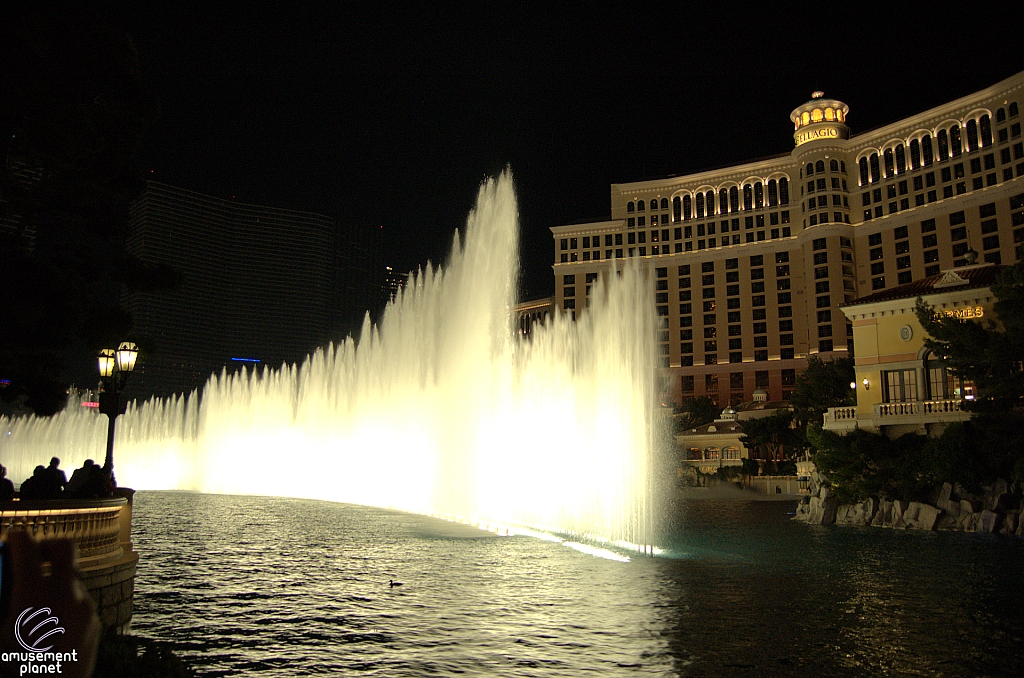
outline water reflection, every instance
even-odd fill
[[[667,676],[916,675],[925,676],[1022,675],[1024,547],[1020,540],[866,529],[809,528],[788,522],[792,505],[783,503],[681,502],[673,510],[668,550],[686,557],[634,558],[627,564],[589,556],[555,543],[524,537],[501,537],[424,517],[353,506],[302,500],[143,492],[136,496],[136,544],[142,554],[133,631],[151,637],[173,640],[209,674],[259,673],[266,676],[357,671],[382,676],[450,675],[461,672],[508,676],[649,675]],[[406,584],[392,590],[390,577]]]

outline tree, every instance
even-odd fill
[[[794,409],[795,427],[805,446],[813,446],[807,434],[808,425],[822,425],[824,415],[829,408],[855,404],[855,396],[849,385],[856,379],[853,358],[838,358],[825,362],[814,355],[808,358],[807,368],[797,379],[790,401]]]
[[[675,434],[713,422],[718,416],[721,411],[709,397],[701,396],[690,400],[685,406],[682,415],[675,418]]]
[[[740,438],[741,443],[751,452],[750,456],[754,458],[766,458],[771,461],[777,462],[793,456],[794,451],[801,448],[802,439],[793,428],[793,413],[787,410],[774,413],[767,417],[752,419],[743,422],[743,434]],[[767,457],[761,457],[758,453],[762,450],[767,453]]]
[[[879,496],[884,499],[923,500],[932,486],[921,470],[928,460],[928,440],[926,436],[910,433],[893,440],[882,434],[857,429],[845,436],[821,429],[817,424],[808,428],[808,436],[816,449],[813,459],[816,468],[827,476],[841,503],[853,503],[871,496]]]
[[[981,322],[938,315],[923,299],[918,298],[915,311],[919,321],[929,336],[924,343],[934,354],[943,357],[953,373],[975,383],[976,399],[964,403],[964,408],[978,413],[997,414],[1007,413],[1024,404],[1024,261],[999,272],[998,281],[990,287],[997,300],[992,307],[998,319]]]
[[[101,344],[125,338],[132,326],[129,314],[117,306],[120,289],[153,291],[175,287],[180,277],[167,266],[146,264],[125,253],[128,205],[145,186],[132,160],[143,130],[156,116],[157,105],[142,86],[134,47],[127,33],[99,14],[83,7],[57,10],[33,3],[6,3],[0,13],[0,151],[0,269],[5,277],[0,285],[0,308],[4,308],[4,322],[0,324],[0,377],[9,383],[0,393],[4,401],[22,400],[39,415],[59,411],[65,403],[67,365],[89,357]]]

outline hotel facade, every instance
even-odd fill
[[[660,325],[657,338],[664,399],[679,404],[693,397],[708,396],[722,406],[753,400],[754,390],[764,390],[769,400],[788,400],[795,380],[811,356],[846,357],[853,348],[853,327],[840,307],[862,297],[928,277],[965,264],[968,250],[979,252],[979,263],[1012,264],[1021,259],[1024,236],[1024,142],[1021,109],[1024,104],[1024,72],[981,91],[888,125],[851,137],[847,123],[848,105],[819,93],[790,113],[795,145],[791,152],[763,160],[694,174],[611,186],[611,216],[607,221],[553,227],[554,247],[555,307],[574,316],[586,312],[591,286],[627,259],[639,259],[649,276]]]

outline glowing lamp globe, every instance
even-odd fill
[[[137,345],[131,342],[122,342],[117,350],[116,354],[118,370],[122,372],[133,372],[138,355],[138,349]]]
[[[102,349],[98,355],[98,367],[100,376],[105,378],[111,376],[112,374],[115,362],[115,351],[112,349]]]

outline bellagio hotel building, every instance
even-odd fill
[[[844,357],[852,350],[852,329],[839,307],[861,296],[914,281],[963,264],[969,248],[979,253],[978,263],[1011,264],[1021,259],[1024,236],[1024,144],[1021,110],[1024,100],[1024,71],[982,91],[852,138],[847,125],[848,105],[817,92],[789,115],[795,130],[793,151],[771,158],[695,174],[611,186],[611,218],[606,221],[553,227],[556,307],[574,316],[585,313],[592,285],[625,259],[639,258],[650,277],[659,326],[657,340],[664,400],[679,403],[704,394],[723,406],[752,400],[755,389],[766,391],[768,400],[786,400],[809,356]]]

